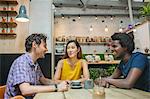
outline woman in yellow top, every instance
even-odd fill
[[[65,54],[63,58],[63,59],[58,62],[57,67],[55,74],[54,79],[56,82],[60,82],[65,80],[69,81],[74,80],[78,80],[82,82],[83,82],[88,79],[89,79],[89,72],[87,62],[85,60],[81,59],[82,57],[82,52],[81,48],[79,44],[76,40],[70,40],[66,45],[66,49]],[[83,77],[80,76],[83,75]]]

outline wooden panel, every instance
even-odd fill
[[[17,24],[16,22],[0,22],[0,28],[14,28],[18,25]]]
[[[12,11],[8,10],[4,11],[5,10],[0,10],[0,16],[16,16],[17,15],[17,11]]]
[[[3,40],[12,40],[16,38],[17,36],[17,35],[13,33],[14,34],[8,33],[3,33],[1,34],[0,35],[0,39]],[[3,47],[5,48],[4,45]]]
[[[3,4],[9,4],[7,3],[17,5],[18,4],[17,0],[0,0],[0,3]]]
[[[16,33],[0,33],[0,35],[6,35],[4,36],[8,35],[12,35],[16,36]]]

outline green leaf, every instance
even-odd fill
[[[143,6],[140,10],[140,14],[144,16],[149,16],[150,14],[150,3],[148,3],[148,4]]]

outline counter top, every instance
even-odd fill
[[[120,60],[108,61],[100,60],[102,61],[96,62],[88,62],[88,64],[119,64],[120,62]]]

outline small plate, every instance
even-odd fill
[[[83,87],[81,86],[71,86],[72,89],[81,89]]]

